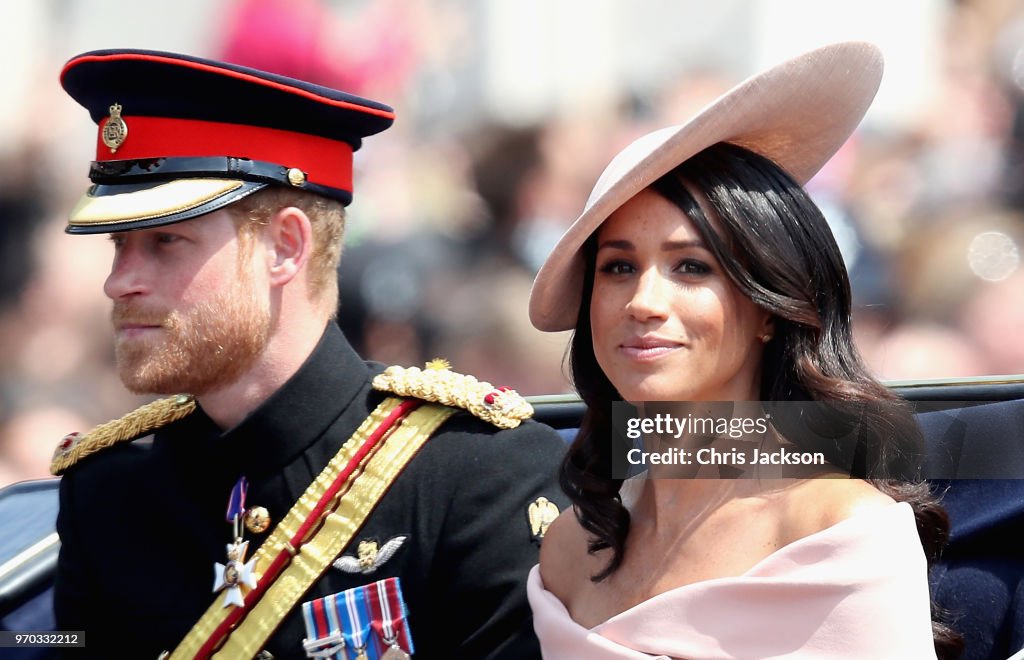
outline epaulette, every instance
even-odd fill
[[[182,419],[194,411],[196,406],[194,397],[183,394],[154,401],[140,407],[121,418],[101,424],[84,434],[72,433],[64,437],[55,449],[50,469],[52,475],[59,475],[85,457],[122,442],[136,439],[172,422]]]
[[[425,369],[390,366],[374,378],[372,384],[374,389],[389,392],[400,396],[413,397],[467,410],[475,416],[500,428],[509,429],[519,426],[521,421],[533,416],[533,408],[520,394],[507,387],[496,387],[487,382],[478,380],[474,377],[453,372],[446,360],[437,359],[428,362]]]

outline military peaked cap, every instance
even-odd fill
[[[133,50],[102,50],[77,55],[66,64],[60,77],[63,88],[86,109],[98,126],[97,151],[90,170],[91,188],[72,211],[67,232],[81,234],[115,232],[174,223],[213,211],[267,186],[275,185],[305,190],[349,204],[352,198],[352,153],[360,147],[362,138],[385,130],[395,119],[389,106],[332,89],[245,67],[173,53]]]

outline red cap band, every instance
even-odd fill
[[[298,168],[305,173],[309,182],[352,192],[352,147],[348,143],[309,134],[256,126],[197,120],[141,116],[122,116],[128,130],[125,140],[114,152],[102,141],[103,130],[109,118],[100,122],[97,143],[96,161],[106,161],[177,157],[235,157],[278,164],[286,168]]]

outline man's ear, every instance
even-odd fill
[[[312,232],[310,218],[301,210],[294,207],[285,207],[280,209],[272,216],[265,235],[268,245],[268,263],[271,286],[279,286],[289,283],[306,265],[312,252]]]

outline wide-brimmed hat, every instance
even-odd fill
[[[575,326],[581,302],[585,266],[581,248],[594,231],[625,202],[683,162],[718,142],[736,144],[770,159],[804,185],[848,139],[864,115],[880,85],[884,62],[878,47],[865,42],[848,42],[823,47],[785,62],[744,81],[712,102],[686,123],[657,130],[636,140],[616,155],[598,179],[581,215],[565,232],[537,274],[530,296],[529,313],[533,325],[543,331],[569,330]]]
[[[390,127],[395,115],[389,106],[337,90],[233,64],[167,52],[131,50],[107,50],[84,53],[71,59],[62,70],[61,83],[68,94],[88,110],[98,129],[96,155],[89,172],[93,185],[70,214],[67,232],[78,234],[115,232],[171,224],[211,212],[268,186],[278,186],[311,192],[348,204],[352,198],[353,152],[360,147],[362,138]]]

